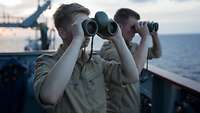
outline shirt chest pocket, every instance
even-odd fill
[[[86,85],[87,93],[88,95],[92,95],[94,96],[101,92],[101,95],[103,91],[104,93],[104,86],[105,86],[104,82],[104,78],[103,74],[98,72],[92,71],[93,72],[89,72],[85,73],[84,80],[84,81]]]

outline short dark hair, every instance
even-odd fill
[[[62,4],[56,11],[53,16],[54,20],[55,27],[58,29],[59,28],[67,29],[67,26],[65,26],[71,24],[73,16],[78,13],[83,13],[89,15],[90,13],[89,9],[77,3],[73,3],[69,4]]]
[[[118,10],[117,11],[114,16],[114,20],[118,23],[122,23],[126,22],[126,21],[129,17],[133,17],[137,19],[138,21],[140,19],[140,15],[135,11],[128,8],[122,8]]]

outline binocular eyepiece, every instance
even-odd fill
[[[84,32],[85,35],[88,36],[95,36],[93,35],[97,34],[101,36],[112,36],[117,32],[118,28],[117,23],[112,20],[113,19],[108,19],[108,17],[105,12],[99,11],[101,12],[97,12],[95,15],[95,18],[91,18],[84,21],[83,21],[82,25]]]
[[[150,22],[146,24],[148,25],[147,26],[149,30],[149,32],[157,32],[159,28],[159,24],[156,22]]]
[[[84,31],[84,34],[87,36],[93,36],[97,33],[98,29],[98,26],[95,20],[91,19],[86,19],[88,20],[84,20],[82,24],[82,27]]]

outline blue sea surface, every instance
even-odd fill
[[[162,47],[162,57],[158,59],[151,60],[150,63],[163,69],[173,72],[177,74],[194,80],[200,82],[200,34],[192,34],[188,35],[160,35],[160,39]]]
[[[161,41],[162,51],[162,57],[157,59],[149,60],[149,64],[155,65],[156,66],[160,68],[168,71],[173,72],[181,76],[183,76],[194,80],[199,82],[200,84],[200,34],[174,34],[169,35],[165,34],[167,35],[159,35],[160,43]],[[97,37],[95,37],[94,42],[94,48],[97,50],[101,48],[103,41],[103,40]],[[133,40],[133,42],[135,42],[139,43],[140,38],[139,37],[137,34],[136,36]]]

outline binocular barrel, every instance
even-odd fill
[[[82,27],[84,31],[84,34],[87,36],[93,36],[97,33],[98,29],[98,25],[97,25],[96,21],[95,21],[92,19],[86,19],[88,20],[84,20],[82,24]]]
[[[101,12],[97,12],[95,15],[95,19],[99,27],[99,29],[97,33],[98,34],[102,36],[112,36],[117,32],[118,28],[117,23],[110,19],[108,19],[108,17],[105,12],[99,11]]]
[[[148,25],[147,26],[149,30],[149,32],[157,32],[159,28],[159,24],[156,22],[150,22],[146,24]]]
[[[116,31],[117,33],[118,28],[117,23],[111,19],[109,19],[105,12],[101,11],[100,11],[95,14],[95,18],[91,18],[84,21],[83,21],[82,25],[84,32],[85,35],[88,36],[95,36],[93,35],[98,34],[100,36],[111,36],[115,35]],[[149,32],[157,32],[159,28],[159,24],[156,22],[149,22],[148,24],[147,22],[147,26],[149,30]]]
[[[84,32],[85,35],[88,36],[95,36],[93,35],[97,34],[101,36],[112,36],[117,32],[118,28],[117,23],[110,19],[107,18],[109,17],[105,14],[107,13],[105,13],[101,11],[102,12],[98,12],[95,14],[95,18],[88,19],[84,21],[83,21],[82,25]]]

